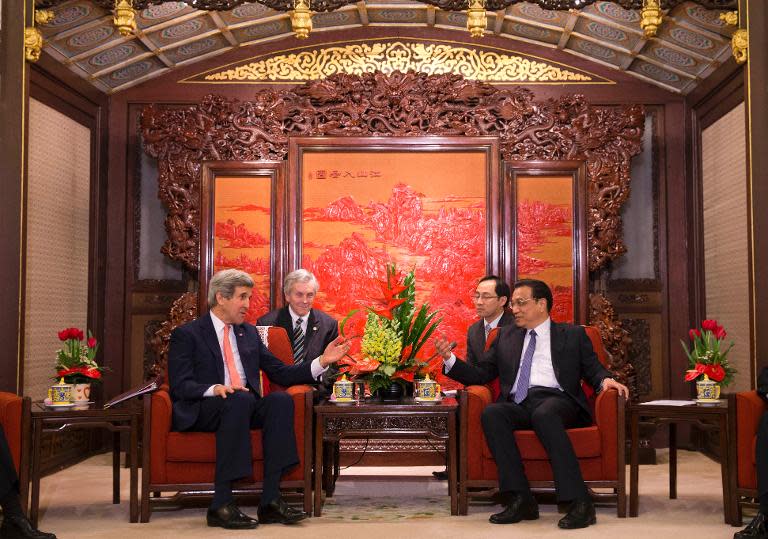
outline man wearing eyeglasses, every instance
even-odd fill
[[[499,399],[485,408],[481,418],[484,433],[497,465],[500,493],[505,497],[504,510],[490,516],[490,523],[503,524],[539,519],[538,505],[530,490],[514,435],[514,430],[533,429],[547,451],[553,471],[558,502],[570,502],[569,512],[559,521],[558,526],[565,529],[584,528],[596,522],[595,509],[581,474],[578,462],[565,429],[588,426],[594,421],[579,381],[584,379],[600,392],[613,387],[624,397],[628,397],[628,388],[613,379],[611,373],[602,366],[583,327],[552,322],[550,316],[553,300],[551,291],[545,282],[527,279],[514,283],[511,303],[516,325],[504,327],[477,365],[457,361],[447,340],[441,337],[435,340],[436,350],[444,357],[444,372],[450,377],[466,385],[485,384],[499,376],[501,391]]]
[[[511,293],[509,285],[496,275],[487,275],[481,278],[472,297],[476,312],[480,318],[468,328],[466,346],[466,362],[475,366],[483,355],[488,335],[495,328],[514,324],[514,316],[508,308]],[[432,472],[437,479],[444,480],[448,479],[447,471],[442,470]]]
[[[467,350],[466,361],[475,366],[483,356],[487,337],[490,332],[495,328],[514,324],[515,317],[508,308],[511,293],[509,285],[500,278],[494,275],[487,275],[480,280],[472,297],[476,312],[480,319],[468,328],[467,337]]]

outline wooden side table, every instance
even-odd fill
[[[41,468],[40,459],[41,439],[44,432],[52,433],[80,429],[103,428],[113,433],[113,504],[120,504],[120,451],[121,447],[120,434],[126,431],[129,435],[129,445],[126,456],[130,464],[130,481],[129,518],[132,523],[138,522],[138,431],[141,413],[141,408],[132,406],[104,409],[99,407],[82,410],[50,410],[39,402],[33,404],[31,415],[32,438],[31,443],[31,469],[30,473],[31,489],[31,501],[29,513],[30,520],[36,528],[38,524],[40,481]]]
[[[721,400],[718,404],[706,406],[693,404],[680,406],[665,404],[630,404],[631,445],[630,452],[630,484],[629,517],[638,517],[638,484],[639,466],[638,459],[639,423],[642,418],[657,427],[664,424],[668,424],[669,432],[669,499],[677,499],[677,449],[676,444],[677,424],[682,422],[693,424],[704,430],[718,430],[721,455],[721,468],[723,495],[724,521],[728,524],[733,523],[730,507],[730,484],[728,476],[729,450],[729,417],[727,401]]]
[[[314,516],[321,516],[323,500],[323,481],[330,491],[332,487],[334,469],[333,452],[323,449],[343,438],[407,438],[415,435],[428,437],[445,441],[448,460],[447,465],[451,515],[458,515],[457,478],[457,416],[458,404],[455,399],[443,399],[439,404],[429,405],[419,404],[409,399],[397,404],[384,404],[374,401],[367,401],[360,404],[338,405],[323,401],[314,407],[316,431],[315,435]]]

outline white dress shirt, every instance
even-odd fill
[[[504,313],[498,314],[500,315],[490,322],[483,319],[483,327],[485,333],[485,327],[489,325],[488,333],[495,328],[498,327],[500,320]],[[445,372],[447,373],[453,366],[457,358],[453,352],[448,359],[444,359]]]
[[[302,319],[301,326],[303,332],[305,336],[305,344],[307,333],[309,312],[306,315],[300,316],[294,312],[289,304],[288,310],[292,321],[291,327],[294,332],[296,325],[296,321],[300,318]],[[288,335],[291,340],[293,339],[293,335]]]
[[[548,318],[538,326],[533,328],[536,333],[536,345],[531,365],[529,387],[541,387],[556,388],[562,391],[562,387],[558,383],[556,378],[552,361],[551,350],[551,320]],[[530,330],[527,330],[523,345],[522,354],[520,360],[521,362],[531,338],[530,334]],[[516,393],[520,370],[518,369],[517,377],[510,393],[512,394]]]

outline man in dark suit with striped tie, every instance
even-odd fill
[[[436,349],[444,358],[444,371],[450,377],[466,385],[485,384],[499,376],[501,392],[499,399],[485,408],[481,416],[483,431],[497,465],[500,492],[505,498],[505,510],[490,516],[490,522],[500,525],[539,518],[538,505],[530,490],[514,435],[514,430],[533,429],[547,452],[553,471],[558,501],[571,503],[569,511],[557,524],[563,529],[584,528],[596,522],[594,505],[582,477],[576,456],[565,429],[586,426],[592,423],[591,413],[580,384],[582,378],[600,391],[613,387],[626,397],[629,389],[611,378],[611,373],[602,366],[583,327],[552,322],[549,316],[553,301],[551,290],[543,281],[527,279],[514,283],[511,303],[516,325],[501,328],[496,339],[477,365],[457,361],[446,338],[438,338],[435,342]]]
[[[305,269],[298,269],[288,274],[284,280],[283,289],[287,305],[264,315],[257,320],[257,325],[270,325],[283,327],[291,338],[295,363],[303,363],[306,359],[310,361],[320,356],[328,345],[338,337],[338,322],[327,314],[312,307],[319,288],[319,283],[313,274]],[[321,396],[329,396],[337,368],[333,367],[323,374],[320,389]]]

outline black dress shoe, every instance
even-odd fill
[[[744,529],[734,534],[734,539],[768,539],[768,525],[766,521],[766,514],[761,511],[757,514],[749,525]]]
[[[532,496],[526,496],[519,494],[514,494],[503,511],[493,514],[488,518],[490,522],[496,524],[503,524],[516,523],[522,520],[535,520],[539,518],[538,504]]]
[[[572,503],[567,515],[558,522],[558,527],[564,529],[571,529],[584,528],[596,523],[596,515],[594,505],[591,500],[577,500]]]
[[[448,476],[447,469],[445,470],[437,471],[433,471],[432,474],[437,480],[439,480],[443,481],[448,480]]]
[[[55,534],[43,532],[38,530],[33,527],[28,519],[23,515],[6,515],[3,520],[2,526],[0,526],[0,537],[11,539],[56,539]]]
[[[280,523],[288,525],[296,523],[308,517],[307,514],[302,511],[297,510],[287,505],[282,498],[277,498],[271,502],[266,506],[258,506],[258,515],[259,521],[265,524],[272,523]]]
[[[242,513],[234,503],[231,502],[217,509],[208,509],[207,516],[207,525],[210,527],[220,527],[228,529],[254,529],[259,525],[259,521]]]

